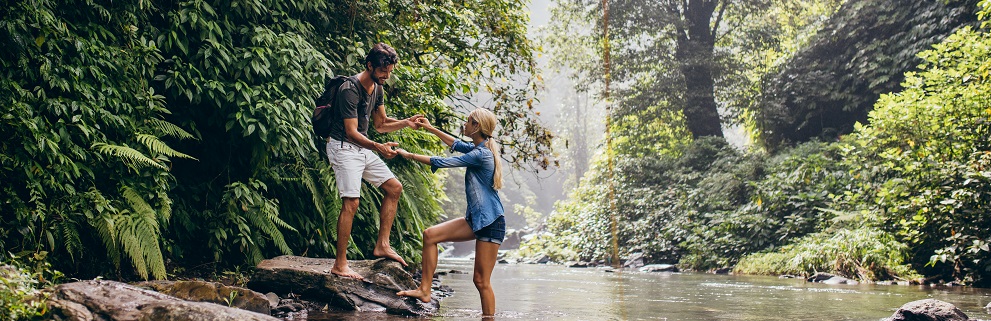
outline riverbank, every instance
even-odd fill
[[[749,275],[690,272],[641,272],[630,269],[613,269],[609,267],[572,267],[551,263],[547,264],[497,264],[493,277],[493,286],[497,296],[497,317],[512,319],[575,320],[635,319],[702,320],[874,320],[891,316],[905,303],[925,299],[935,299],[953,304],[973,320],[990,319],[991,315],[983,309],[991,300],[991,290],[966,287],[895,286],[872,284],[832,284],[812,283],[802,280]],[[468,258],[448,259],[441,260],[438,268],[440,280],[436,285],[447,292],[434,316],[448,320],[477,320],[480,315],[478,299],[470,272],[474,262]],[[292,295],[280,295],[278,301],[285,311],[272,310],[272,316],[284,320],[388,320],[409,320],[405,317],[379,312],[359,312],[336,309],[331,305],[304,300],[299,292]],[[219,273],[227,278],[200,280],[211,282],[250,281],[254,271]],[[239,272],[243,277],[231,277]],[[226,302],[217,305],[227,307]]]

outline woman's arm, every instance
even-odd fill
[[[430,157],[428,156],[411,153],[403,149],[396,149],[397,154],[404,158],[414,160],[431,166]]]
[[[397,154],[407,159],[411,159],[431,166],[431,170],[435,171],[440,168],[463,167],[468,167],[479,166],[483,163],[482,156],[479,152],[475,151],[456,157],[433,157],[411,153],[402,149],[397,149]]]
[[[420,127],[425,129],[441,139],[447,146],[452,146],[456,140],[455,138],[432,126],[429,122],[425,117],[421,117],[416,120]]]

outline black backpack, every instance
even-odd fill
[[[337,94],[340,88],[346,81],[350,81],[354,84],[358,83],[355,79],[349,76],[337,76],[325,82],[325,90],[315,102],[316,106],[311,117],[314,133],[318,136],[325,139],[329,136],[332,125],[335,121],[342,121],[337,116],[333,109],[335,104]]]

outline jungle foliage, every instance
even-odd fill
[[[387,89],[387,112],[396,119],[422,113],[440,126],[449,127],[475,94],[483,91],[493,94],[489,105],[502,119],[503,154],[517,166],[547,167],[551,137],[529,109],[538,86],[533,59],[535,47],[526,36],[527,17],[522,0],[458,1],[331,1],[289,0],[93,1],[27,0],[10,2],[0,9],[0,135],[6,138],[0,143],[0,248],[4,253],[47,253],[56,268],[81,277],[112,273],[125,278],[163,278],[186,267],[230,267],[281,254],[332,256],[339,204],[333,175],[312,132],[308,117],[327,77],[360,72],[365,48],[380,41],[398,49],[401,61]],[[392,235],[395,248],[403,256],[417,262],[421,230],[436,220],[443,199],[440,181],[423,166],[397,159],[387,162],[405,187]],[[360,259],[370,254],[378,228],[379,191],[366,185],[354,228],[351,256]],[[373,140],[398,141],[404,148],[423,153],[439,152],[440,143],[425,133],[407,129],[382,136],[370,130]]]
[[[866,122],[868,114],[882,94],[901,90],[904,73],[916,70],[922,59],[916,54],[929,48],[963,26],[976,26],[976,0],[927,1],[886,0],[882,1],[847,1],[822,25],[822,29],[809,39],[808,43],[784,61],[771,67],[756,84],[756,99],[745,99],[738,102],[751,105],[738,108],[753,111],[748,116],[760,143],[772,149],[788,146],[815,138],[832,139],[851,133],[857,122]]]
[[[986,212],[991,206],[991,166],[991,122],[991,34],[986,23],[980,28],[963,27],[920,54],[917,71],[904,73],[900,91],[880,95],[864,123],[855,126],[852,133],[837,141],[814,141],[779,149],[773,155],[760,148],[742,151],[717,138],[692,139],[688,133],[650,129],[658,119],[682,117],[652,117],[663,113],[647,108],[617,118],[614,176],[610,177],[605,153],[600,154],[569,200],[558,204],[557,213],[548,219],[545,231],[521,246],[524,256],[541,251],[558,260],[603,260],[611,256],[610,220],[614,214],[619,223],[618,237],[620,256],[641,252],[648,263],[674,263],[697,270],[734,266],[739,272],[809,274],[815,272],[831,272],[864,280],[897,278],[959,281],[980,286],[989,286],[991,229]],[[991,9],[991,1],[981,1],[977,8],[985,22]],[[615,212],[609,211],[608,185],[615,186]],[[763,51],[776,54],[801,51]]]

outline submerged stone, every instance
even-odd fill
[[[674,265],[668,264],[650,264],[639,268],[638,271],[643,272],[679,272],[678,268]]]

